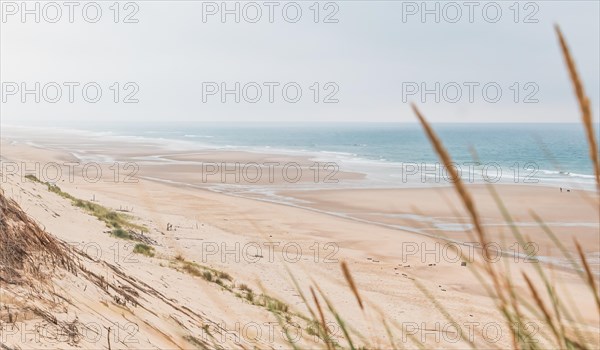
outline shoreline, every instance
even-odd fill
[[[242,167],[242,173],[253,162],[265,167],[269,166],[263,162],[278,161],[299,162],[304,168],[307,177],[315,176],[307,169],[314,165],[321,166],[333,164],[341,176],[333,176],[331,180],[339,180],[339,183],[332,181],[326,184],[340,189],[359,188],[427,188],[451,186],[451,179],[447,179],[447,170],[438,162],[404,162],[365,158],[353,153],[320,150],[294,149],[257,146],[228,146],[206,143],[200,143],[179,138],[170,138],[120,135],[79,129],[69,130],[71,140],[65,140],[61,135],[62,129],[53,130],[51,134],[42,134],[43,128],[35,128],[36,133],[31,134],[31,128],[26,127],[4,131],[1,139],[33,145],[42,149],[52,148],[58,151],[67,151],[82,162],[137,162],[144,165],[161,166],[179,165],[192,167],[207,162],[215,162],[222,161],[234,163]],[[524,169],[517,170],[506,164],[501,164],[495,161],[484,161],[477,167],[468,162],[455,161],[456,165],[460,170],[464,182],[471,185],[489,184],[498,185],[530,185],[590,191],[597,191],[593,175],[554,169],[535,168],[530,170]],[[224,184],[256,186],[252,176],[235,183],[229,180],[216,182]],[[279,185],[281,181],[267,183],[260,178],[259,185]],[[312,188],[320,188],[324,183],[322,173],[318,184]],[[198,180],[188,177],[189,183],[194,184]],[[77,142],[80,146],[75,151],[73,147]],[[311,181],[300,180],[306,185]],[[134,152],[127,151],[131,146]],[[106,146],[110,140],[111,147]],[[36,138],[35,142],[31,142],[32,138]],[[255,169],[248,169],[251,173]]]

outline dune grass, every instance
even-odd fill
[[[119,228],[115,229],[114,228],[111,232],[111,235],[117,238],[128,240],[133,240],[133,238],[129,232],[123,229]]]
[[[136,224],[132,222],[133,217],[129,215],[117,212],[113,210],[93,202],[79,199],[64,191],[59,186],[47,182],[43,182],[33,175],[27,175],[24,177],[31,181],[39,183],[47,186],[48,191],[56,194],[63,198],[70,200],[73,205],[82,209],[89,214],[96,217],[99,220],[105,223],[108,228],[113,229],[113,235],[117,236],[117,237],[125,235],[120,232],[114,232],[125,228],[147,232],[147,228],[141,225]]]
[[[135,253],[144,255],[150,257],[154,257],[155,255],[155,249],[152,247],[148,245],[141,243],[139,243],[135,245],[133,252]]]
[[[182,255],[177,255],[171,263],[171,267],[196,277],[201,278],[208,282],[217,284],[223,289],[232,293],[237,297],[245,300],[251,304],[257,306],[262,307],[280,317],[290,320],[294,317],[307,321],[307,317],[299,313],[292,311],[289,305],[265,293],[256,294],[247,284],[242,283],[236,284],[233,277],[226,272],[221,271],[186,260]]]

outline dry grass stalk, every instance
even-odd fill
[[[28,273],[35,277],[41,279],[56,267],[61,267],[71,271],[75,270],[76,265],[68,247],[43,230],[24,212],[20,208],[16,202],[0,193],[0,280],[9,283],[20,283],[22,277]]]
[[[486,241],[477,211],[471,196],[466,189],[453,163],[449,154],[436,134],[417,108],[415,104],[411,104],[412,108],[424,129],[435,151],[444,164],[451,176],[450,176],[458,193],[462,200],[464,205],[469,213],[470,217],[482,243]]]
[[[539,294],[535,288],[533,284],[527,275],[523,272],[523,276],[526,283],[532,294],[534,300],[539,309],[544,316],[546,322],[550,327],[552,331],[557,338],[557,340],[560,344],[561,342],[560,336],[558,331],[554,324],[553,319],[551,315],[542,300]]]
[[[561,48],[569,73],[581,111],[581,115],[589,146],[589,155],[594,166],[595,177],[598,191],[600,192],[600,161],[598,153],[598,146],[594,130],[590,101],[586,94],[582,83],[576,68],[575,64],[561,30],[557,24],[555,28],[560,44]]]
[[[418,109],[415,104],[411,104],[412,108],[424,129],[429,140],[438,156],[450,174],[455,188],[465,207],[469,214],[478,237],[479,241],[484,248],[484,254],[487,254],[488,241],[481,224],[480,218],[475,206],[473,199],[467,190],[455,167],[449,154],[436,134]],[[502,303],[503,307],[507,304],[499,278],[497,274],[490,263],[484,263],[485,270],[492,279],[496,292]]]
[[[313,299],[316,305],[320,318],[321,326],[323,330],[326,345],[328,350],[332,350],[332,346],[329,339],[329,334],[323,311],[316,295],[313,288],[311,287],[310,286],[310,291],[313,297]]]
[[[576,248],[580,257],[582,261],[582,264],[586,273],[587,282],[592,289],[597,306],[600,313],[600,298],[597,290],[596,283],[589,265],[586,257],[580,245],[576,239],[575,241]]]
[[[348,283],[353,293],[356,298],[361,310],[364,310],[363,304],[357,288],[353,279],[351,275],[348,267],[345,261],[342,261],[341,265],[344,275],[344,276]]]

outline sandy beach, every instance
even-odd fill
[[[61,147],[46,149],[4,139],[2,143],[2,191],[53,235],[95,254],[96,260],[109,260],[128,274],[148,284],[169,298],[240,336],[240,347],[289,348],[281,331],[270,334],[268,325],[278,328],[277,318],[266,309],[215,283],[186,273],[177,261],[196,263],[229,275],[237,286],[243,284],[257,293],[268,294],[289,306],[288,324],[299,333],[298,343],[307,347],[318,346],[301,316],[309,313],[287,270],[291,272],[305,295],[312,295],[308,287],[315,283],[332,302],[344,320],[358,329],[369,330],[362,341],[383,348],[386,336],[382,318],[432,347],[465,348],[464,340],[458,341],[448,319],[435,309],[422,287],[444,306],[462,332],[470,332],[478,348],[510,347],[510,331],[470,267],[485,258],[480,247],[464,243],[475,242],[468,218],[452,187],[379,189],[315,188],[315,181],[305,179],[310,188],[275,177],[271,192],[227,190],[220,193],[197,181],[200,163],[213,162],[297,163],[308,168],[314,160],[291,156],[229,152],[172,152],[163,158],[189,161],[189,164],[139,166],[139,171],[125,181],[121,175],[116,182],[111,162],[95,162],[102,170],[102,177],[83,177],[81,171],[73,171],[72,178],[64,176],[55,184],[71,196],[117,210],[125,211],[144,227],[156,253],[152,258],[132,253],[132,243],[112,236],[104,224],[38,183],[23,178],[26,172],[43,181],[45,174],[34,166],[79,161],[78,170],[85,164]],[[582,309],[580,331],[597,343],[598,319],[591,292],[532,216],[533,209],[571,253],[575,254],[573,239],[577,237],[598,274],[598,223],[597,198],[585,191],[560,192],[558,188],[518,185],[500,185],[494,187],[528,245],[526,249],[519,245],[485,185],[470,186],[495,252],[492,265],[507,266],[514,275],[514,283],[528,294],[521,272],[535,277],[533,253],[553,273],[548,277]],[[158,304],[149,306],[156,320],[150,321],[136,311],[125,319],[150,322],[155,328],[141,329],[133,336],[139,343],[120,343],[125,348],[144,348],[143,344],[167,348],[189,348],[184,337],[190,332],[168,317],[169,312]],[[118,306],[97,300],[78,289],[71,296],[86,301],[77,314],[82,319],[95,320],[94,311],[103,313],[103,319],[119,319]],[[124,163],[152,153],[152,146],[121,145],[113,158]],[[362,312],[340,269],[340,261],[347,261],[367,309]],[[344,183],[360,181],[365,175],[341,170],[336,176]],[[406,348],[415,348],[409,336],[398,334],[396,342]],[[331,331],[336,339],[344,339],[339,329]],[[532,320],[544,333],[543,322]],[[6,344],[18,344],[13,335]],[[20,164],[18,171],[6,164]],[[465,267],[457,250],[467,259]],[[226,338],[221,344],[232,346]],[[494,336],[489,329],[500,330]],[[66,166],[63,174],[70,174]]]
[[[466,1],[182,1],[0,1],[0,350],[448,350],[597,350],[600,346],[600,92],[600,1]]]

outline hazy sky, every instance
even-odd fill
[[[239,5],[239,24],[233,13],[226,16],[223,24],[221,2],[179,1],[149,1],[121,2],[117,10],[112,1],[76,2],[70,24],[69,8],[58,2],[62,16],[57,20],[57,8],[47,2],[27,2],[30,10],[39,4],[40,23],[35,23],[35,14],[26,15],[23,23],[21,2],[2,1],[0,68],[2,95],[1,120],[3,124],[45,124],[94,121],[267,121],[271,122],[368,121],[402,122],[415,121],[407,102],[416,101],[430,120],[442,122],[577,122],[579,114],[553,29],[554,22],[561,25],[577,62],[597,117],[599,108],[600,81],[600,9],[598,1],[472,2],[427,2],[429,11],[439,6],[439,23],[434,10],[423,18],[422,2],[381,1],[293,2],[226,2],[230,10]],[[40,82],[39,103],[35,102],[35,93],[23,95],[23,88],[35,90],[35,82]],[[239,82],[239,104],[234,93],[221,94],[223,88],[235,91],[235,82]],[[99,86],[102,92],[96,103],[91,103]],[[99,21],[93,23],[98,7],[103,11]],[[435,83],[439,83],[439,103],[436,99]],[[85,83],[87,87],[86,101],[82,96]],[[129,99],[138,103],[122,103],[132,93]],[[421,95],[423,87],[433,92]],[[258,7],[263,15],[256,20]],[[71,89],[73,103],[68,102]]]

